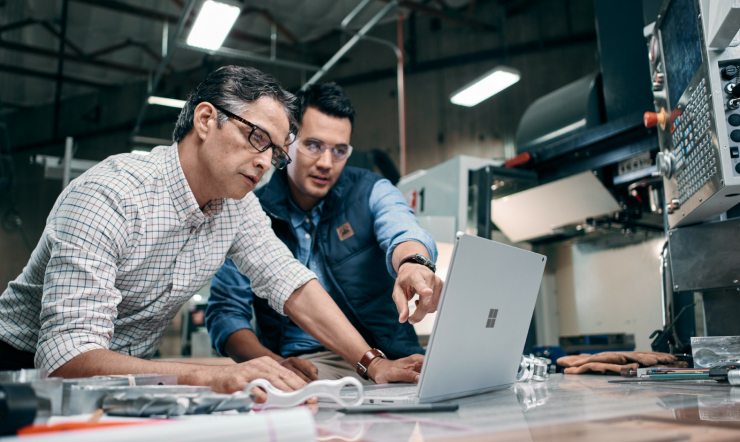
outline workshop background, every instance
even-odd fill
[[[20,274],[43,231],[47,216],[62,188],[60,177],[47,179],[38,155],[64,157],[66,136],[74,139],[73,159],[99,161],[111,155],[153,147],[153,140],[169,140],[179,109],[150,105],[137,132],[133,130],[148,95],[183,100],[207,73],[227,64],[251,65],[276,77],[286,88],[295,91],[389,3],[371,0],[345,28],[341,23],[361,2],[357,0],[244,0],[236,3],[242,12],[222,46],[236,51],[203,53],[172,42],[185,2],[180,0],[6,0],[0,2],[0,139],[14,172],[11,189],[0,191],[0,286],[4,288]],[[351,49],[318,81],[335,81],[345,88],[357,112],[351,164],[379,171],[396,182],[401,171],[396,45],[401,44],[405,77],[406,175],[436,166],[461,155],[504,161],[517,155],[516,134],[524,113],[537,99],[602,69],[598,33],[609,27],[596,16],[600,0],[401,0]],[[558,345],[561,336],[618,334],[634,336],[635,350],[650,350],[650,332],[662,328],[660,257],[664,241],[662,221],[654,230],[617,229],[617,234],[586,241],[572,238],[526,245],[550,257],[537,306],[530,345]],[[520,81],[476,106],[463,108],[450,102],[450,94],[500,64],[520,71]],[[641,42],[642,26],[653,20],[662,2],[631,0],[620,3],[639,18],[630,24]],[[161,355],[180,355],[192,328],[178,317],[160,348]],[[149,91],[165,51],[163,44],[164,32],[173,53],[155,90]],[[646,110],[653,110],[647,59],[642,45],[639,63],[644,63]],[[207,286],[181,316],[190,322],[207,295]],[[200,7],[197,1],[189,24]]]

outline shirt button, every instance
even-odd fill
[[[311,235],[308,233],[306,233],[305,236],[306,239],[310,239]]]
[[[173,287],[173,285],[171,282],[167,287],[167,291],[171,291]]]
[[[309,218],[306,218],[304,222],[308,224],[309,222],[310,224],[310,222]]]

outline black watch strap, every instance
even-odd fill
[[[436,265],[431,260],[420,254],[414,254],[403,259],[399,265],[399,270],[402,265],[409,262],[423,265],[430,269],[432,272],[436,272]]]

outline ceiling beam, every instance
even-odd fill
[[[471,18],[465,16],[458,11],[447,8],[442,9],[436,8],[417,2],[409,0],[398,0],[398,6],[402,8],[414,11],[460,25],[483,31],[498,31],[498,27],[491,24],[487,23]],[[383,3],[387,3],[391,0],[375,0]]]
[[[0,71],[8,72],[26,76],[30,76],[49,80],[56,81],[57,77],[55,73],[51,73],[29,69],[21,67],[8,65],[4,64],[0,64]],[[118,86],[111,84],[102,83],[81,78],[69,76],[62,76],[62,81],[68,83],[104,89],[116,89]]]
[[[100,68],[116,70],[123,72],[144,75],[149,74],[150,70],[142,67],[127,65],[109,61],[101,60],[95,60],[84,57],[66,53],[60,54],[59,52],[43,48],[21,44],[0,39],[0,47],[11,50],[59,60],[60,56],[66,61],[94,66]]]
[[[50,33],[60,39],[64,38],[59,31],[48,21],[40,20],[31,18],[11,23],[0,27],[0,33],[22,28],[34,24],[39,24]],[[83,54],[83,50],[68,39],[69,38],[64,37],[66,45],[79,55]]]
[[[160,11],[153,9],[134,6],[120,1],[112,0],[71,0],[73,1],[116,11],[139,17],[162,22],[166,21],[172,24],[177,24],[179,16]],[[253,44],[270,47],[271,41],[269,38],[256,36],[233,28],[227,37]],[[293,45],[277,42],[278,48],[296,53],[302,53],[301,49]]]
[[[261,15],[270,25],[275,26],[276,30],[289,40],[294,44],[298,42],[298,38],[294,35],[267,10],[266,9],[251,7],[247,7],[242,10],[242,15],[257,13]]]
[[[413,64],[406,65],[404,72],[409,75],[494,60],[503,59],[507,54],[507,50],[501,47],[481,51],[424,61]],[[516,56],[582,44],[596,43],[596,34],[593,30],[585,33],[571,34],[542,41],[532,41],[508,46],[508,57]],[[396,68],[390,68],[339,78],[331,78],[343,87],[374,81],[395,78],[397,74]]]

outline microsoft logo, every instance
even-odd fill
[[[498,313],[498,309],[491,309],[489,313],[488,319],[487,321],[486,328],[493,328],[495,324],[496,318]]]

